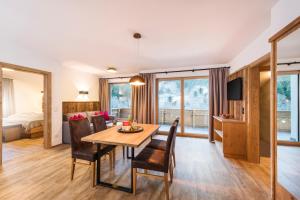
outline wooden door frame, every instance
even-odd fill
[[[157,92],[155,100],[155,120],[156,124],[159,124],[159,114],[158,109],[159,111],[158,98],[159,94],[158,93],[159,81],[167,81],[176,80],[180,81],[180,90],[181,96],[180,101],[181,99],[180,105],[180,116],[181,132],[176,135],[178,136],[196,138],[208,138],[208,135],[203,133],[197,134],[189,133],[185,133],[184,128],[184,117],[181,116],[184,116],[184,89],[183,84],[184,86],[184,80],[199,79],[203,79],[207,78],[208,80],[208,76],[190,76],[188,77],[180,77],[160,78],[156,78],[155,83],[155,91]],[[166,132],[162,132],[161,130],[160,134],[165,135],[169,134]]]
[[[283,198],[281,197],[290,198],[289,194],[283,194],[282,186],[277,182],[277,125],[277,43],[284,38],[299,28],[300,28],[300,17],[298,17],[275,34],[269,39],[269,43],[271,43],[271,58],[270,62],[271,72],[271,88],[270,92],[271,106],[271,159],[271,198],[274,200],[278,198]]]
[[[6,68],[15,70],[20,71],[38,74],[43,75],[43,93],[44,91],[43,100],[44,126],[44,131],[43,135],[44,141],[44,148],[48,149],[52,147],[52,143],[51,141],[52,137],[51,132],[52,134],[52,126],[51,128],[52,122],[52,90],[52,76],[51,72],[49,72],[37,69],[22,66],[18,65],[1,62],[0,63],[0,119],[0,165],[2,165],[2,152],[3,154],[2,147],[2,119],[3,115],[2,110],[2,77],[3,79],[2,72],[2,68]]]

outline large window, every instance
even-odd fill
[[[299,109],[298,104],[299,106],[299,74],[289,74],[287,75],[279,75],[277,79],[277,120],[278,140],[293,141],[299,141]]]
[[[110,112],[114,115],[119,118],[128,118],[128,116],[131,112],[131,87],[129,83],[111,83],[110,86]]]
[[[209,104],[208,97],[209,99],[208,90],[208,78],[200,78],[186,79],[180,78],[182,79],[162,79],[157,81],[158,87],[158,122],[161,126],[159,131],[166,132],[169,130],[171,124],[178,115],[181,119],[180,122],[183,123],[183,127],[181,124],[178,128],[178,133],[183,134],[208,134],[208,112]]]

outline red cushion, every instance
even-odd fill
[[[96,116],[100,115],[101,116],[106,120],[106,121],[110,119],[109,116],[108,112],[106,110],[105,112],[99,111],[100,112],[97,111],[93,114]]]
[[[77,115],[75,115],[69,118],[69,120],[81,120],[86,118],[83,116],[84,115],[79,114]]]

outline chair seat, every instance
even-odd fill
[[[135,168],[145,169],[163,172],[167,172],[169,167],[164,165],[165,157],[165,153],[164,151],[145,147],[132,161],[132,167]]]
[[[101,149],[98,153],[97,150],[97,146],[95,145],[83,145],[80,150],[77,150],[73,152],[73,157],[79,159],[86,160],[92,162],[96,161],[99,156],[101,157],[107,153],[113,150],[116,146],[112,145],[104,145],[106,146],[101,145]]]
[[[97,146],[95,145],[88,145],[90,146],[85,145],[80,148],[80,150],[74,150],[72,154],[72,157],[78,159],[86,160],[92,162],[96,161],[98,157]]]
[[[151,141],[147,146],[148,148],[152,148],[162,150],[166,151],[164,150],[166,150],[167,142],[163,140],[156,139],[152,139]]]

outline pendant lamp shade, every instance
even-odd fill
[[[145,81],[143,77],[139,75],[138,75],[131,77],[129,81],[130,84],[136,86],[138,86],[145,85]]]

